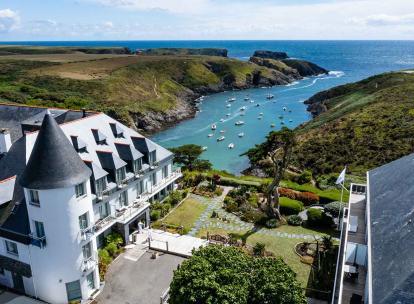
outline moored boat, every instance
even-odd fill
[[[226,138],[223,136],[219,136],[221,137],[217,138],[217,141],[222,141]]]
[[[212,124],[211,126],[211,130],[216,130],[217,128],[216,124]]]
[[[246,122],[242,121],[238,121],[234,123],[236,124],[234,125],[238,126],[242,125]]]
[[[267,94],[266,99],[268,99],[269,100],[274,98],[274,95],[270,94]]]
[[[228,146],[229,149],[233,149],[235,145],[232,143],[231,142]]]
[[[238,134],[238,137],[244,137],[244,133],[242,132]]]

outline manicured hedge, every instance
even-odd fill
[[[328,227],[332,226],[333,222],[332,218],[325,213],[323,209],[317,208],[309,208],[307,211],[307,215],[308,219],[307,220],[307,224],[312,227]]]
[[[302,202],[285,197],[281,197],[280,200],[280,212],[285,215],[290,215],[297,214],[305,209]]]
[[[316,204],[319,202],[320,198],[319,196],[311,192],[302,192],[286,188],[281,187],[280,189],[279,187],[279,195],[282,197],[286,197],[295,200],[301,201],[304,205],[308,206],[309,205]]]

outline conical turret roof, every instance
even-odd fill
[[[20,184],[26,188],[39,190],[65,188],[87,181],[91,175],[91,171],[84,163],[53,117],[48,112],[44,118],[28,162],[26,167],[20,179]]]

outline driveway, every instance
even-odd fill
[[[103,290],[96,300],[100,304],[112,304],[116,303],[125,304],[160,304],[160,298],[169,286],[173,275],[173,270],[185,259],[177,256],[166,254],[160,254],[157,259],[151,259],[151,252],[145,252],[137,261],[128,257],[128,251],[122,255],[111,265],[106,277],[106,282]]]

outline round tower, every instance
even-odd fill
[[[30,248],[30,256],[35,296],[50,303],[67,303],[73,300],[87,299],[99,285],[97,248],[92,229],[94,223],[90,184],[89,180],[91,172],[81,159],[49,111],[45,116],[35,142],[26,167],[20,178],[20,184],[24,189],[32,239],[32,244]]]

